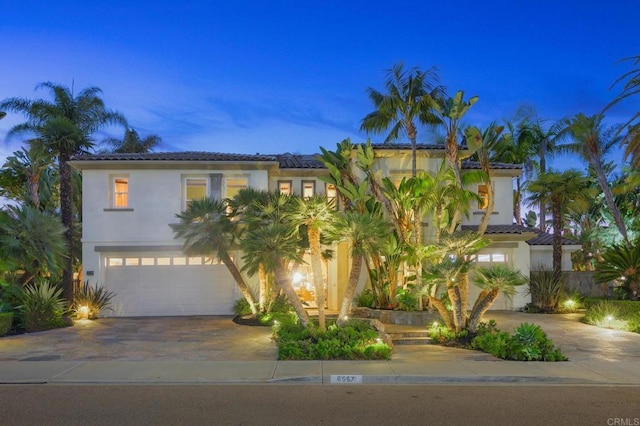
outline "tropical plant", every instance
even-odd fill
[[[368,256],[372,253],[380,251],[379,245],[381,241],[388,237],[392,229],[390,223],[379,214],[367,212],[362,213],[350,212],[344,212],[338,219],[336,229],[342,237],[349,240],[351,244],[351,265],[349,279],[347,286],[344,292],[339,314],[338,319],[338,325],[340,326],[344,324],[352,303],[359,280],[363,264],[368,261]],[[371,307],[373,303],[367,305]]]
[[[34,207],[25,205],[23,206],[6,206],[0,213],[0,256],[12,265],[13,271],[22,271],[19,279],[22,284],[30,282],[34,277],[56,277],[62,268],[67,251],[64,235],[64,229],[57,217],[49,213],[38,210]]]
[[[65,322],[63,317],[67,302],[62,297],[62,289],[51,283],[43,280],[28,284],[19,295],[20,306],[18,308],[22,325],[27,332],[33,332],[46,330],[65,326]]]
[[[57,158],[60,184],[60,208],[61,220],[64,227],[68,253],[62,279],[63,295],[70,301],[73,296],[73,275],[74,231],[72,171],[68,163],[72,155],[83,152],[93,146],[92,134],[109,124],[121,124],[126,125],[126,121],[122,115],[105,107],[103,100],[99,97],[101,90],[96,87],[89,87],[82,90],[76,95],[67,87],[49,82],[44,82],[35,87],[48,90],[53,100],[41,99],[32,100],[21,98],[10,98],[0,102],[0,109],[23,114],[28,121],[13,127],[8,135],[23,133],[34,134],[52,155]]]
[[[565,216],[568,212],[585,211],[589,206],[596,193],[595,189],[590,186],[587,178],[580,172],[574,169],[570,169],[563,172],[550,172],[539,176],[536,180],[528,182],[527,189],[530,194],[528,201],[532,204],[538,204],[543,203],[551,206],[554,232],[552,242],[553,271],[557,278],[560,274],[562,269],[562,232],[564,228]]]
[[[97,318],[102,311],[111,309],[110,305],[115,293],[106,289],[102,286],[98,286],[97,282],[92,288],[88,281],[84,281],[74,293],[74,297],[71,309],[78,318],[93,319]]]
[[[143,153],[152,152],[162,141],[159,135],[152,134],[141,139],[137,131],[132,128],[126,128],[123,139],[111,138],[104,140],[104,143],[112,147],[111,152],[116,153]]]
[[[540,266],[536,271],[531,271],[529,281],[529,293],[532,297],[532,303],[542,312],[553,312],[557,311],[562,294],[564,290],[564,282],[565,278],[563,274],[558,275],[553,271]]]
[[[188,255],[196,255],[215,254],[229,270],[242,294],[249,304],[253,314],[257,314],[254,298],[240,271],[229,253],[234,244],[237,222],[232,221],[227,212],[227,205],[223,202],[210,198],[204,198],[198,200],[194,200],[187,206],[187,210],[176,215],[180,223],[170,225],[174,233],[174,238],[184,238],[183,251]]]
[[[589,307],[586,312],[585,316],[582,320],[587,323],[590,324],[605,328],[626,328],[621,321],[625,321],[622,318],[620,306],[613,301],[605,300],[601,300]]]
[[[597,114],[590,117],[580,113],[574,117],[567,121],[567,129],[572,138],[572,142],[564,144],[559,147],[560,152],[564,152],[576,154],[590,165],[595,172],[599,186],[602,191],[607,205],[613,217],[614,222],[623,238],[628,245],[629,241],[626,228],[619,209],[615,202],[613,193],[608,182],[604,167],[604,159],[606,154],[612,147],[618,143],[617,139],[609,136],[613,134],[611,132],[607,135],[602,123],[604,116]]]
[[[603,252],[601,256],[601,260],[597,262],[594,277],[597,283],[615,283],[622,291],[626,298],[635,299],[639,298],[640,288],[640,244],[637,243],[631,246],[623,245],[614,245]]]
[[[412,147],[412,176],[416,176],[417,170],[416,166],[417,124],[430,125],[438,123],[438,117],[434,112],[437,104],[436,100],[444,95],[444,88],[439,85],[439,78],[435,68],[430,68],[425,71],[415,68],[405,71],[403,63],[396,63],[387,73],[387,78],[385,82],[386,94],[372,88],[368,88],[367,92],[376,109],[362,119],[361,130],[377,134],[385,132],[390,128],[385,144],[399,139],[401,134],[406,134]]]
[[[480,267],[476,269],[472,280],[474,284],[482,289],[468,317],[466,329],[473,333],[477,330],[478,325],[482,317],[495,301],[501,293],[510,298],[517,293],[516,287],[527,284],[526,278],[518,271],[503,265],[495,265],[488,267]]]
[[[309,244],[311,262],[315,292],[315,298],[317,306],[319,326],[320,330],[326,330],[325,315],[325,293],[324,276],[322,268],[322,264],[323,252],[321,242],[321,233],[325,236],[330,235],[335,225],[335,211],[325,196],[315,196],[307,199],[295,198],[295,205],[289,218],[294,222],[305,227]]]

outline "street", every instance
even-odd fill
[[[299,384],[273,385],[0,385],[0,425],[300,425],[432,425],[568,425],[640,426],[639,386],[529,385],[480,384],[470,385],[309,385]]]

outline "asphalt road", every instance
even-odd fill
[[[289,385],[75,385],[0,385],[0,425],[272,425],[528,425],[575,425],[640,426],[640,387],[610,386],[586,386],[470,385],[466,386],[432,385]]]

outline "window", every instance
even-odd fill
[[[330,205],[335,209],[337,209],[338,205],[337,192],[336,186],[333,184],[326,184],[325,191],[328,200]]]
[[[112,200],[112,208],[126,208],[129,206],[128,199],[128,185],[129,181],[128,177],[118,176],[120,177],[113,177],[112,184],[112,191],[113,195]]]
[[[288,180],[290,181],[278,181],[278,190],[281,194],[288,195],[292,195],[293,191],[292,190],[292,181]]]
[[[244,177],[239,177],[235,178],[227,178],[225,181],[225,198],[232,198],[242,189],[247,188],[248,184],[248,179]]]
[[[189,206],[192,201],[198,200],[207,197],[207,178],[185,178],[185,200],[184,207],[185,209]]]
[[[303,198],[309,198],[314,196],[315,194],[315,181],[302,181],[302,189],[301,193]]]
[[[481,254],[475,255],[470,257],[469,260],[482,263],[507,263],[509,257],[504,253],[489,253],[487,254]]]
[[[482,185],[478,185],[478,194],[480,198],[478,205],[478,208],[483,210],[487,208],[488,206],[488,190],[487,185],[481,184]]]

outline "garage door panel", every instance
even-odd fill
[[[224,265],[176,265],[172,266],[158,265],[156,266],[107,266],[105,287],[116,294],[112,302],[113,311],[107,312],[108,315],[119,316],[193,315],[232,315],[232,307],[237,297],[234,280]]]

